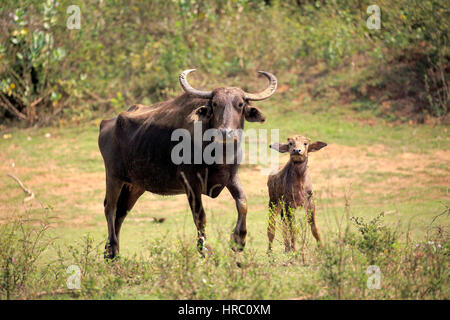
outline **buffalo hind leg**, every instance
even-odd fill
[[[115,232],[117,240],[117,250],[120,251],[120,232],[122,224],[126,217],[128,213],[132,209],[139,197],[146,191],[142,189],[129,184],[124,184],[123,186],[118,200],[115,221]]]
[[[118,201],[122,188],[123,182],[116,179],[112,179],[107,177],[106,182],[106,195],[104,205],[104,210],[108,228],[108,238],[107,242],[105,246],[105,259],[113,259],[118,253],[118,241],[115,228],[116,213]]]
[[[230,183],[227,187],[230,193],[235,201],[238,213],[238,217],[235,228],[231,236],[232,246],[232,251],[243,251],[246,243],[247,228],[246,227],[247,206],[247,202],[246,197],[241,184],[239,177],[235,175]]]

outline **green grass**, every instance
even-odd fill
[[[390,127],[381,119],[377,119],[379,125],[371,126],[358,121],[359,114],[355,118],[355,113],[344,108],[325,108],[322,112],[318,111],[317,102],[301,106],[297,103],[290,100],[282,100],[282,98],[276,98],[264,103],[264,110],[270,110],[265,112],[268,117],[267,122],[261,126],[253,124],[249,127],[256,128],[280,128],[280,138],[296,133],[304,133],[314,139],[320,139],[332,143],[353,146],[369,146],[377,143],[386,146],[390,152],[398,153],[407,151],[425,153],[431,149],[441,149],[448,150],[450,133],[444,125],[433,126],[411,126],[407,124],[402,124]],[[354,120],[345,122],[346,116]]]
[[[334,146],[333,157],[340,157],[340,148],[355,152],[344,159],[357,161],[323,168],[323,161],[329,158],[325,147],[310,166],[315,186],[318,224],[326,245],[343,259],[350,259],[347,255],[358,250],[346,243],[343,251],[338,250],[347,226],[351,236],[359,234],[349,220],[350,216],[364,217],[368,221],[384,211],[384,224],[399,233],[398,244],[403,248],[379,263],[385,264],[385,286],[382,291],[365,290],[367,261],[364,255],[353,257],[347,268],[338,274],[342,279],[329,278],[335,267],[326,263],[328,251],[317,248],[307,227],[301,230],[306,237],[306,253],[285,254],[280,228],[277,233],[273,256],[267,256],[267,194],[264,177],[256,177],[252,167],[242,167],[240,173],[248,198],[248,236],[245,253],[234,255],[227,244],[237,217],[233,202],[226,191],[216,200],[205,199],[208,241],[215,250],[215,257],[204,260],[195,251],[196,232],[185,196],[167,197],[145,194],[126,219],[121,235],[121,260],[112,265],[104,264],[101,251],[107,234],[103,211],[104,183],[104,169],[97,145],[98,128],[94,122],[81,127],[8,130],[12,138],[0,140],[2,171],[15,174],[36,193],[36,199],[23,205],[24,195],[13,180],[4,176],[0,181],[2,207],[0,217],[4,223],[7,216],[26,214],[36,222],[49,217],[50,228],[45,234],[53,241],[40,257],[25,286],[15,289],[13,297],[130,299],[163,298],[275,298],[421,298],[448,298],[448,278],[442,273],[432,274],[436,268],[430,267],[417,276],[422,282],[414,287],[416,291],[405,293],[400,289],[413,285],[408,282],[394,283],[395,272],[406,272],[406,268],[399,271],[394,259],[407,259],[400,252],[414,250],[406,242],[423,243],[432,238],[435,226],[448,227],[448,214],[441,216],[432,224],[433,218],[445,211],[448,204],[446,159],[434,157],[435,153],[448,151],[448,135],[444,126],[389,126],[384,123],[369,128],[348,118],[348,112],[292,112],[288,101],[275,100],[261,105],[270,119],[262,126],[250,125],[251,128],[280,128],[280,140],[293,133],[305,133],[313,139],[323,140]],[[68,293],[64,291],[67,265],[91,263],[83,273],[82,292]],[[377,165],[381,161],[388,164],[404,154],[412,154],[414,159],[426,162],[423,168],[415,168],[416,160],[403,164],[396,170]],[[89,254],[83,251],[87,236],[97,248]],[[354,171],[368,159],[375,161],[360,173]],[[439,281],[439,286],[425,294],[429,281]],[[164,223],[153,223],[153,217],[166,217]],[[383,146],[381,151],[367,153],[375,145]],[[440,240],[445,247],[449,241],[446,236]],[[300,223],[304,213],[299,210],[297,216]],[[39,282],[39,274],[49,282]],[[236,267],[236,261],[240,261],[243,267]],[[439,254],[432,259],[443,258]]]
[[[338,299],[449,298],[448,251],[449,164],[450,132],[437,118],[447,114],[448,96],[442,75],[448,62],[448,24],[444,23],[445,8],[443,0],[417,1],[381,1],[383,31],[365,29],[367,0],[356,5],[350,2],[322,1],[320,7],[311,2],[285,1],[266,6],[263,1],[133,1],[98,4],[93,0],[82,6],[82,29],[68,31],[65,25],[66,9],[73,2],[61,0],[59,6],[46,11],[39,0],[5,1],[4,11],[13,14],[15,23],[5,16],[11,28],[0,35],[0,93],[24,106],[36,100],[36,117],[29,111],[27,124],[54,124],[50,127],[21,129],[11,127],[7,112],[0,112],[0,298],[108,299],[133,298],[255,299],[316,298]],[[266,80],[256,78],[256,70],[272,71],[279,79],[279,92],[269,99],[257,104],[268,118],[264,124],[246,123],[246,129],[279,129],[281,141],[296,133],[329,143],[328,147],[311,157],[310,168],[315,190],[319,226],[326,246],[317,248],[307,227],[299,228],[307,249],[287,255],[278,229],[273,256],[266,256],[267,200],[266,177],[257,174],[259,165],[241,165],[240,174],[249,202],[247,251],[235,256],[227,243],[237,217],[234,203],[226,191],[216,200],[205,199],[208,241],[217,250],[213,258],[201,259],[195,250],[196,232],[185,196],[167,197],[145,194],[127,217],[121,235],[121,259],[112,264],[103,262],[102,251],[106,237],[106,223],[103,212],[104,168],[97,144],[99,118],[135,103],[151,104],[182,92],[176,77],[182,69],[199,68],[190,80],[194,87],[209,89],[222,85],[243,87],[248,93],[262,89]],[[83,272],[82,291],[66,292],[67,266],[77,264]],[[382,290],[366,289],[366,267],[377,263],[383,272]],[[34,201],[23,203],[24,193],[6,173],[16,174],[36,195]],[[50,224],[44,234],[50,245],[26,237],[37,234],[44,220]],[[351,216],[364,217],[370,232],[363,234],[350,220]],[[385,230],[372,222],[383,211]],[[428,240],[442,245],[442,251],[428,246]],[[41,46],[34,40],[42,31],[45,39]],[[153,223],[153,217],[166,217],[164,224]],[[375,262],[368,247],[380,253]],[[408,121],[429,123],[434,125],[409,125]],[[388,241],[393,231],[398,232],[393,244]],[[44,249],[40,256],[29,244]],[[298,224],[302,223],[303,212],[297,212]],[[413,105],[412,115],[406,111]]]

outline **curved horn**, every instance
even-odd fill
[[[212,91],[203,91],[195,89],[188,83],[186,78],[188,74],[195,71],[197,69],[189,69],[184,71],[180,74],[179,79],[181,85],[185,92],[189,93],[198,97],[203,98],[210,99],[212,96]]]
[[[258,73],[263,74],[269,81],[269,85],[264,91],[254,94],[245,92],[245,99],[253,101],[263,100],[269,98],[276,91],[277,87],[277,78],[272,74],[268,72],[262,71],[258,71]]]

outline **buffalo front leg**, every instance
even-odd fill
[[[247,229],[246,227],[247,205],[246,197],[241,184],[239,177],[235,175],[231,183],[227,187],[235,201],[236,206],[238,213],[238,217],[235,228],[231,236],[232,246],[233,251],[241,251],[244,249],[246,242]]]
[[[197,248],[200,254],[203,256],[211,250],[206,244],[206,234],[205,230],[206,224],[206,215],[202,203],[201,194],[200,190],[193,190],[190,185],[186,186],[186,191],[190,207],[193,215],[193,219],[197,230]]]
[[[104,210],[107,223],[108,231],[108,238],[107,242],[105,246],[105,259],[113,259],[119,252],[119,247],[118,240],[116,234],[115,225],[117,205],[118,200],[123,186],[123,182],[116,179],[112,179],[107,177],[106,182],[106,193],[104,205]]]
[[[305,209],[307,216],[308,222],[310,225],[312,233],[317,242],[321,242],[321,239],[318,227],[317,226],[315,216],[315,207],[313,199],[313,194],[311,191],[307,192],[307,198],[305,202]]]

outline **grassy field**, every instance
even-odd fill
[[[381,29],[368,28],[370,1],[302,1],[224,0],[142,1],[2,0],[0,21],[0,299],[319,299],[448,299],[450,295],[449,194],[450,169],[449,96],[449,6],[445,0],[377,0],[381,13]],[[317,247],[301,210],[296,214],[299,237],[298,252],[286,254],[279,227],[272,256],[266,255],[268,213],[267,176],[259,174],[263,165],[241,165],[240,175],[249,202],[247,248],[237,255],[230,250],[229,239],[237,218],[234,202],[226,190],[215,201],[205,197],[208,241],[215,254],[203,260],[196,251],[196,232],[186,196],[164,197],[145,193],[125,220],[121,235],[121,257],[116,261],[104,262],[103,253],[107,232],[103,208],[105,172],[97,144],[99,122],[137,103],[151,104],[180,94],[178,73],[191,67],[199,70],[188,79],[194,88],[211,89],[221,86],[238,86],[250,93],[265,87],[267,80],[256,77],[258,69],[274,73],[278,79],[278,91],[269,99],[256,104],[268,118],[264,124],[245,124],[248,129],[280,129],[280,140],[297,133],[328,143],[327,147],[311,155],[309,164],[315,191],[318,224],[325,246]],[[81,13],[81,25],[73,30],[68,24],[72,16],[67,10],[75,4]],[[36,195],[31,201],[8,174],[16,176]],[[70,289],[66,281],[81,278],[80,289]]]
[[[263,126],[250,124],[249,128],[280,128],[280,138],[284,140],[289,134],[302,133],[314,139],[328,142],[328,146],[310,157],[310,169],[315,188],[318,224],[325,242],[325,248],[318,248],[305,225],[303,210],[297,213],[301,251],[285,255],[280,229],[278,230],[273,255],[267,256],[267,177],[259,173],[260,166],[242,166],[239,173],[249,201],[247,249],[242,254],[234,254],[229,248],[228,239],[237,218],[233,200],[226,190],[215,200],[203,197],[207,213],[207,240],[216,251],[212,257],[201,259],[195,249],[196,232],[185,196],[164,197],[146,193],[127,217],[121,236],[121,258],[113,263],[104,263],[102,253],[107,233],[103,209],[105,187],[103,162],[97,146],[98,120],[76,127],[28,129],[11,129],[3,132],[0,141],[0,210],[3,268],[0,298],[110,298],[141,299],[180,298],[203,299],[230,298],[234,299],[389,298],[449,298],[449,258],[448,228],[450,135],[446,126],[428,126],[392,125],[381,120],[368,124],[364,117],[344,108],[330,108],[325,112],[321,106],[300,103],[293,92],[287,90],[269,101],[258,104],[269,118]],[[67,290],[68,265],[78,265],[81,270],[81,290]],[[367,290],[368,265],[379,265],[381,273],[381,290]],[[35,194],[34,200],[23,203],[25,195],[8,173],[18,176]],[[350,217],[363,217],[369,232],[359,229]],[[43,225],[47,228],[33,250],[33,236],[38,235]],[[373,219],[381,213],[385,217],[377,224]],[[166,218],[163,223],[154,223],[155,218]],[[42,252],[35,261],[36,251],[42,247]],[[25,235],[29,235],[28,246],[23,243]],[[284,163],[287,159],[284,155],[279,162]]]

